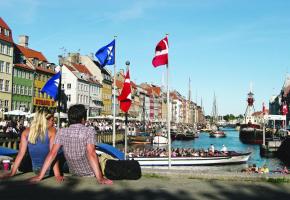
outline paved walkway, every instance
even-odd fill
[[[265,181],[266,178],[284,178],[289,181],[289,177],[277,176],[270,177],[250,175],[245,175],[241,173],[213,174],[201,174],[185,171],[172,171],[169,173],[165,170],[160,170],[144,169],[141,180],[131,181],[115,181],[112,186],[102,185],[98,185],[94,178],[84,178],[67,176],[64,182],[60,184],[55,182],[53,177],[44,180],[38,184],[28,184],[25,180],[33,175],[33,173],[22,174],[7,180],[0,180],[0,200],[12,200],[16,199],[23,200],[55,200],[59,199],[64,200],[81,200],[86,199],[91,200],[95,199],[102,200],[189,200],[205,199],[220,200],[250,200],[254,199],[271,200],[275,199],[284,200],[290,200],[290,183],[285,183],[275,184]],[[240,178],[244,176],[249,178],[246,179]]]

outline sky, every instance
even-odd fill
[[[29,35],[29,48],[42,52],[50,62],[58,63],[58,55],[70,52],[79,52],[83,55],[89,55],[110,42],[116,37],[116,69],[125,69],[125,61],[130,60],[130,78],[138,84],[144,82],[160,85],[165,84],[166,67],[162,66],[154,68],[152,64],[156,44],[168,33],[169,49],[169,87],[178,91],[188,99],[189,77],[191,81],[191,98],[200,105],[201,101],[206,115],[210,115],[212,111],[214,95],[216,96],[219,115],[232,114],[236,115],[244,114],[246,107],[246,100],[251,84],[255,95],[255,110],[261,110],[263,101],[267,105],[271,96],[279,94],[290,68],[290,1],[286,0],[160,0],[113,0],[109,1],[91,0],[65,0],[61,1],[57,0],[0,0],[1,11],[0,15],[12,30],[14,42],[18,44],[18,35]],[[113,70],[113,66],[108,66],[109,69]]]

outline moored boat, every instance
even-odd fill
[[[212,137],[226,137],[226,135],[224,131],[213,131],[211,132],[210,132],[209,136]]]
[[[171,160],[171,165],[174,166],[185,166],[206,165],[219,165],[234,164],[245,163],[247,162],[249,158],[251,153],[241,153],[233,152],[234,151],[230,152],[226,155],[212,156],[208,156],[186,157],[172,157]],[[130,159],[137,160],[141,166],[167,166],[168,164],[168,157],[135,157]]]
[[[149,133],[143,132],[139,132],[141,133],[137,133],[134,135],[129,135],[128,138],[129,143],[134,144],[148,144],[152,143],[152,137]]]
[[[228,151],[226,155],[220,152],[219,153],[212,156],[205,155],[203,156],[198,156],[176,157],[172,157],[171,160],[171,165],[174,166],[179,166],[212,165],[219,165],[236,164],[245,163],[249,160],[251,152],[244,153],[240,153],[233,151]],[[167,166],[168,164],[168,157],[135,157],[133,156],[128,159],[133,159],[139,162],[140,165],[145,167],[146,166]],[[104,144],[98,144],[97,147],[97,151],[100,152],[104,152],[108,154],[119,159],[123,159],[124,157],[124,153],[115,148],[110,145]]]

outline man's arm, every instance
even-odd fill
[[[91,144],[87,144],[86,148],[87,150],[87,157],[89,161],[90,165],[93,170],[95,175],[98,182],[98,183],[103,184],[112,184],[114,183],[110,180],[105,178],[104,177],[101,171],[99,163],[99,160],[96,154],[95,149],[95,145]]]
[[[52,162],[55,158],[59,149],[62,146],[59,144],[53,144],[52,148],[48,155],[47,156],[43,165],[39,174],[39,175],[36,176],[31,178],[31,179],[28,180],[31,182],[37,182],[41,181],[44,176],[46,172],[50,166]]]

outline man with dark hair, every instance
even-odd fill
[[[70,172],[74,175],[79,176],[95,176],[97,180],[100,184],[112,184],[112,181],[103,177],[103,175],[100,169],[99,161],[95,151],[95,145],[96,141],[95,136],[95,130],[87,127],[84,125],[86,120],[86,111],[85,106],[81,104],[77,104],[70,107],[68,111],[68,118],[70,126],[67,128],[63,128],[58,132],[56,136],[55,141],[49,154],[48,155],[38,176],[33,177],[30,181],[37,182],[41,180],[44,176],[46,171],[49,167],[55,158],[60,147],[62,147]]]

